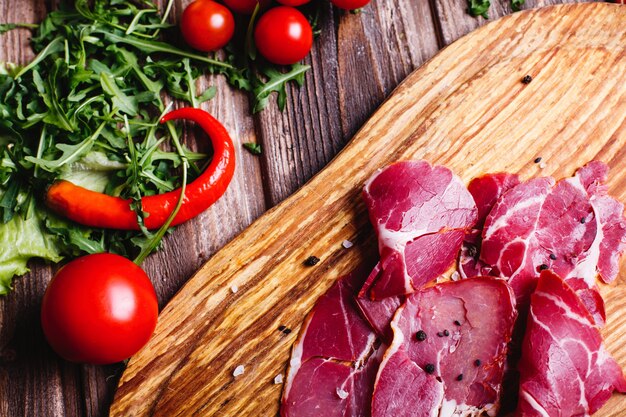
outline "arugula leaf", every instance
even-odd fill
[[[26,156],[24,159],[48,171],[54,171],[77,160],[88,152],[104,127],[105,123],[102,123],[98,129],[92,135],[76,145],[72,145],[60,143],[55,146],[62,151],[62,155],[57,160],[47,160],[30,156]]]
[[[11,30],[18,28],[36,28],[39,26],[35,24],[21,23],[9,23],[7,24],[0,24],[0,34],[3,34]]]
[[[469,6],[468,11],[470,15],[475,17],[477,16],[481,16],[486,19],[488,19],[488,11],[491,5],[490,0],[468,0]]]
[[[35,67],[49,56],[55,54],[64,50],[64,39],[59,36],[49,43],[28,65],[24,67],[16,74],[14,78],[18,79]]]
[[[243,147],[251,153],[251,154],[256,155],[261,155],[262,151],[261,146],[260,144],[249,142],[245,142],[247,143],[243,143]]]
[[[85,253],[89,254],[106,252],[103,236],[94,238],[93,239],[91,230],[71,223],[51,215],[46,219],[45,226],[46,230],[57,239],[57,245],[62,247],[64,253],[68,253],[75,256]]]
[[[525,2],[525,0],[511,0],[511,4],[513,12],[514,11],[520,11]]]
[[[261,71],[267,77],[266,81],[257,80],[258,85],[253,90],[254,95],[253,112],[256,113],[264,109],[269,102],[269,97],[272,92],[277,92],[278,96],[277,103],[279,108],[283,110],[286,104],[286,84],[290,81],[295,81],[300,87],[304,81],[304,74],[311,68],[308,65],[294,64],[288,72],[283,73],[271,67],[267,67]]]
[[[127,96],[119,87],[111,74],[104,72],[100,74],[100,81],[104,92],[112,98],[113,108],[121,111],[131,116],[136,116],[138,112],[138,101],[137,96]]]

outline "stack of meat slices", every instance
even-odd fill
[[[626,381],[621,369],[604,348],[599,329],[605,322],[604,304],[595,282],[598,276],[607,284],[617,276],[619,258],[626,247],[626,225],[622,204],[609,196],[605,185],[608,169],[602,162],[592,162],[577,171],[574,176],[557,182],[548,176],[521,182],[515,174],[490,174],[474,179],[467,188],[449,169],[422,161],[396,163],[375,174],[364,187],[364,199],[378,237],[380,260],[370,273],[356,272],[340,279],[318,302],[307,319],[293,349],[282,401],[281,416],[409,417],[496,416],[503,403],[512,404],[516,416],[564,417],[587,416],[599,410],[615,390],[626,393]],[[456,281],[436,282],[457,261]]]

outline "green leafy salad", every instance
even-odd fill
[[[308,66],[297,64],[282,69],[253,62],[253,53],[235,54],[231,46],[227,47],[223,58],[199,54],[167,42],[178,30],[167,20],[172,4],[170,0],[162,14],[151,1],[134,2],[123,0],[65,1],[40,24],[0,24],[0,34],[20,26],[34,29],[32,45],[37,57],[25,67],[6,62],[0,65],[0,295],[10,292],[12,277],[28,272],[27,261],[34,257],[56,262],[65,257],[107,251],[128,256],[140,252],[154,235],[144,228],[136,232],[95,229],[84,227],[59,217],[47,209],[43,200],[48,186],[55,180],[64,179],[95,191],[138,201],[141,197],[170,191],[180,186],[180,167],[184,160],[190,163],[189,182],[208,164],[210,155],[190,151],[179,143],[180,133],[171,124],[161,125],[158,120],[168,109],[167,102],[177,98],[195,107],[215,96],[215,87],[197,92],[195,80],[206,74],[223,74],[232,87],[251,92],[253,111],[259,111],[266,107],[271,92],[278,92],[278,105],[285,106],[285,84],[291,81],[301,84]],[[140,203],[135,206],[141,227]]]

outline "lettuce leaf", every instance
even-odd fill
[[[44,230],[44,219],[41,212],[36,211],[33,215],[26,219],[19,215],[14,216],[8,223],[0,223],[0,242],[4,242],[0,247],[0,295],[5,295],[12,290],[12,277],[22,275],[28,272],[27,262],[31,258],[38,257],[53,262],[58,262],[63,258],[58,249],[57,238]]]

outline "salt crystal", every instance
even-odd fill
[[[343,247],[347,249],[348,249],[354,246],[354,245],[351,241],[347,240],[344,240],[342,244]]]
[[[238,286],[233,284],[233,286],[232,284],[230,288],[232,292],[233,293],[237,293],[238,291]]]
[[[278,374],[274,379],[274,384],[282,384],[283,382],[283,376],[282,374]]]
[[[544,162],[542,162],[539,164],[539,168],[542,169],[546,168],[546,163]]]
[[[339,398],[344,399],[346,399],[348,396],[348,392],[342,389],[343,388],[338,388],[337,387],[336,392]]]
[[[240,365],[236,367],[233,373],[233,376],[236,377],[240,376],[240,375],[244,374],[245,370],[244,366],[242,365]]]
[[[454,281],[458,281],[460,279],[460,275],[458,271],[455,271],[451,276],[451,280]]]

